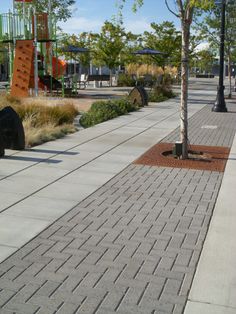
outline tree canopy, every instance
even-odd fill
[[[120,63],[120,55],[122,50],[124,49],[127,38],[127,35],[124,29],[121,25],[117,24],[107,21],[106,20],[103,26],[102,25],[101,33],[96,35],[93,54],[94,54],[95,63],[99,65],[107,65],[111,69],[119,65]]]
[[[51,0],[51,10],[53,15],[55,16],[58,21],[65,21],[72,16],[72,6],[75,4],[76,0]],[[27,5],[33,5],[36,9],[37,12],[48,12],[49,10],[49,0],[33,0],[32,3],[26,4]],[[21,8],[22,7],[20,3],[16,7]]]
[[[164,55],[153,56],[151,61],[155,60],[158,65],[163,66],[166,64],[166,61],[173,65],[178,66],[180,62],[181,48],[181,32],[176,29],[173,22],[164,21],[163,23],[158,24],[154,22],[151,24],[152,32],[145,31],[143,38],[143,44],[147,47],[158,50],[164,53]]]

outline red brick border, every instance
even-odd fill
[[[163,153],[168,151],[172,151],[174,144],[172,143],[159,143],[155,145],[134,162],[134,164],[139,164],[153,166],[159,166],[179,168],[187,168],[201,170],[206,170],[213,171],[224,172],[225,167],[228,157],[231,148],[225,147],[212,146],[192,145],[188,149],[194,152],[200,153],[206,156],[206,158],[190,158],[186,160],[177,159],[170,155],[164,156]]]

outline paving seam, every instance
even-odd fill
[[[80,166],[70,171],[64,175],[60,177],[41,188],[37,190],[18,201],[12,204],[4,209],[0,211],[1,214],[13,206],[30,197],[34,195],[40,191],[55,183],[63,178],[67,177],[67,176],[92,162],[106,154],[110,152],[114,149],[127,142],[143,133],[144,133],[148,130],[153,128],[156,124],[157,125],[170,117],[176,114],[176,112],[159,121],[158,122],[142,131],[126,140],[123,141],[118,144],[100,155],[94,158]],[[0,181],[4,179],[8,178],[14,175],[15,174],[19,173],[34,166],[61,154],[56,154],[56,155],[45,160],[34,164],[10,175],[0,180]],[[85,143],[74,146],[67,150],[63,151],[64,152],[65,152],[80,146]],[[110,132],[105,133],[109,135]],[[86,143],[90,141],[92,140],[85,142]],[[104,133],[102,136],[105,135]],[[140,119],[135,120],[136,121]]]
[[[103,134],[81,143],[77,145],[71,147],[66,150],[63,151],[53,155],[50,157],[42,160],[32,165],[26,167],[9,175],[2,178],[0,178],[0,181],[19,173],[36,165],[42,163],[66,152],[69,152],[70,150],[80,146],[93,140],[108,134],[114,131],[124,127],[127,125],[131,124],[129,123],[127,123],[119,127],[112,129],[112,131],[110,131],[103,133]],[[179,107],[176,111],[176,112],[164,119],[159,121],[158,123],[165,121],[167,119],[178,112],[179,112]],[[132,121],[132,123],[142,119],[154,113],[152,112],[149,114],[148,114],[141,118],[135,119],[137,120]],[[179,99],[178,97],[174,99],[176,100],[168,101],[166,102],[176,103],[180,100]],[[11,156],[15,156],[19,154],[20,154],[20,152],[16,152],[10,155]],[[212,97],[210,95],[209,97],[207,97],[210,104],[213,101],[209,99]],[[156,108],[156,106],[154,107],[149,106],[151,107],[149,108]],[[200,109],[201,110],[204,108]],[[155,124],[152,126],[153,127]],[[147,130],[150,128],[146,129]]]
[[[71,147],[66,150],[62,151],[51,156],[48,158],[40,160],[42,161],[37,162],[34,164],[26,167],[9,175],[2,178],[0,178],[0,181],[5,179],[32,167],[38,164],[42,163],[66,152],[69,152],[70,150],[80,146],[86,143],[88,143],[94,140],[110,133],[114,131],[124,127],[130,124],[131,123],[127,123],[123,125],[113,129],[110,131],[106,132],[101,135],[97,136],[94,137],[89,140],[83,142],[77,145],[75,145]],[[152,112],[146,115],[141,118],[135,119],[137,120],[132,121],[132,123],[140,120],[154,113]],[[15,156],[21,153],[19,152],[15,152],[9,156]],[[8,160],[7,159],[8,156],[7,156],[2,159]],[[160,121],[159,122],[159,123],[163,121],[168,118],[166,118]],[[178,110],[176,110],[176,112],[172,115],[176,114],[177,111],[178,113]]]

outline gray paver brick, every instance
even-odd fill
[[[40,307],[37,305],[36,305],[25,303],[21,302],[23,303],[12,302],[10,301],[5,305],[5,309],[12,311],[16,313],[29,314],[35,313]]]
[[[0,307],[3,307],[5,303],[6,303],[17,293],[14,291],[5,289],[5,290],[0,291]],[[1,310],[0,312],[1,314]]]

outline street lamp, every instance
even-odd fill
[[[227,110],[224,97],[224,52],[225,29],[225,16],[226,4],[226,0],[221,0],[221,21],[220,40],[220,63],[219,80],[219,84],[217,88],[217,96],[216,101],[212,109],[212,111],[217,112],[227,112]]]

